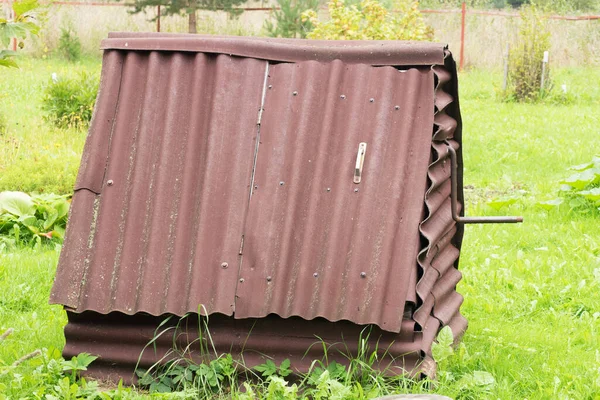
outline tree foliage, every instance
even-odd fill
[[[433,40],[433,29],[426,24],[419,10],[419,1],[405,0],[397,0],[393,6],[393,12],[388,11],[378,0],[362,0],[359,6],[353,5],[347,6],[344,0],[332,0],[328,3],[329,21],[320,21],[315,10],[304,12],[303,17],[314,25],[314,29],[307,36],[312,39],[341,40]]]
[[[302,18],[302,14],[308,10],[315,9],[319,6],[319,0],[277,0],[278,9],[274,8],[271,16],[273,21],[269,20],[265,21],[265,29],[270,37],[305,38],[307,34],[313,27],[311,21],[305,18]]]
[[[24,41],[29,34],[36,35],[40,29],[35,22],[35,16],[34,11],[39,5],[37,0],[22,0],[13,2],[12,9],[14,13],[14,18],[10,19],[0,18],[0,46],[5,49],[0,49],[0,66],[9,67],[18,67],[13,58],[17,52],[6,49],[10,46],[11,39],[16,38],[18,42],[18,47],[22,49],[24,46]]]
[[[135,0],[133,3],[133,8],[130,12],[134,14],[144,11],[147,8],[155,8],[160,5],[161,7],[161,14],[168,15],[188,15],[189,29],[189,33],[196,33],[196,12],[199,10],[219,11],[224,11],[232,15],[239,15],[242,11],[235,7],[245,2],[245,0]]]

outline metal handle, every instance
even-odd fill
[[[523,217],[521,216],[516,217],[506,216],[471,217],[463,217],[458,214],[457,177],[457,172],[458,166],[456,152],[453,147],[449,146],[448,150],[451,160],[451,208],[452,218],[458,223],[479,223],[483,224],[488,223],[523,223]]]
[[[366,153],[367,143],[363,142],[362,141],[359,145],[357,157],[355,167],[354,178],[353,182],[357,184],[361,182],[362,171],[364,163],[365,153]]]

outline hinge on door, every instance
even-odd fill
[[[239,253],[237,254],[241,255],[243,254],[244,240],[244,235],[241,236],[241,241],[239,251]]]
[[[257,122],[257,125],[260,125],[261,124],[262,116],[264,109],[261,104],[261,106],[259,110]]]

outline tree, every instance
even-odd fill
[[[14,1],[10,6],[11,14],[14,14],[14,17],[0,18],[0,44],[3,49],[0,49],[0,66],[9,67],[18,67],[13,58],[17,52],[8,49],[13,38],[18,39],[18,47],[22,49],[24,46],[24,41],[29,33],[33,35],[38,34],[39,28],[35,22],[35,16],[33,12],[39,5],[37,0],[22,0]]]
[[[135,0],[133,4],[133,10],[129,12],[134,14],[141,12],[147,8],[155,8],[160,5],[161,7],[161,14],[167,15],[188,14],[188,33],[197,33],[197,10],[223,11],[227,12],[231,15],[239,15],[242,11],[235,7],[245,2],[245,0]]]
[[[389,12],[378,0],[362,0],[359,6],[353,5],[347,6],[344,0],[330,0],[328,4],[329,14],[329,20],[323,22],[319,20],[316,11],[311,10],[304,13],[303,18],[311,22],[315,28],[306,37],[313,39],[340,40],[433,40],[433,29],[426,24],[418,8],[418,1],[410,0],[398,0],[393,4],[394,12]]]
[[[307,34],[313,27],[311,22],[305,18],[302,18],[302,14],[308,10],[315,9],[319,6],[319,0],[277,0],[279,9],[273,8],[272,17],[275,23],[269,20],[265,21],[265,28],[269,36],[274,37],[297,38],[305,38]]]

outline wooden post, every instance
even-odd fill
[[[464,67],[464,53],[465,31],[466,9],[466,4],[463,0],[461,10],[461,40],[459,66],[459,70],[462,70]]]
[[[546,68],[548,61],[549,56],[549,52],[548,51],[544,51],[542,67],[541,84],[541,86],[540,87],[542,91],[544,90],[545,80]]]
[[[504,93],[507,89],[508,81],[509,61],[509,56],[510,44],[507,42],[505,55],[504,60],[504,75],[503,84],[502,88]]]
[[[161,7],[160,3],[157,7],[157,20],[156,31],[159,32],[161,31],[161,24],[160,26],[161,20]]]

